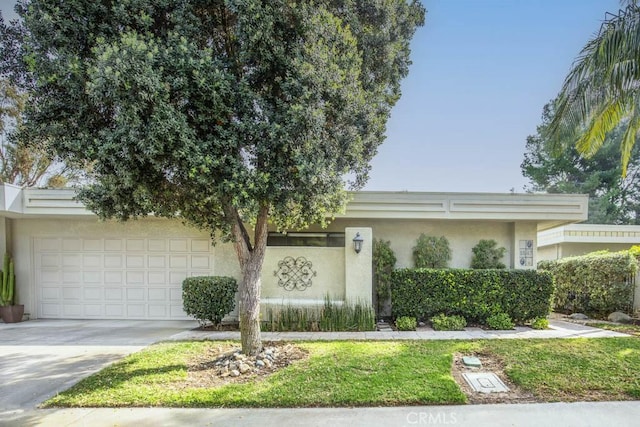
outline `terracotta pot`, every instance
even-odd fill
[[[21,322],[24,314],[24,305],[14,305],[10,306],[4,306],[0,307],[0,313],[2,318],[5,323],[14,323]]]

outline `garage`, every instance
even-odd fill
[[[35,272],[35,292],[37,300],[37,318],[92,319],[187,319],[182,307],[181,286],[184,277],[212,274],[213,256],[211,252],[211,242],[205,238],[184,237],[158,238],[130,238],[123,236],[102,238],[82,237],[73,238],[55,237],[33,237],[33,252]]]

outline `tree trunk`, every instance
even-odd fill
[[[242,350],[243,354],[255,356],[262,350],[260,324],[260,309],[261,271],[264,257],[255,256],[255,247],[253,252],[244,266],[242,270],[243,275],[239,289],[239,310]]]
[[[262,349],[260,325],[260,304],[261,282],[261,272],[265,254],[268,232],[268,207],[263,205],[260,210],[257,218],[254,233],[253,245],[237,210],[229,206],[225,209],[225,213],[232,226],[232,231],[234,238],[234,247],[240,264],[242,276],[239,287],[239,314],[242,350],[244,354],[253,356],[258,354]]]

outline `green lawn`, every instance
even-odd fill
[[[599,322],[590,322],[585,325],[598,328],[610,330],[637,336],[640,336],[640,326],[631,324],[622,324]]]
[[[369,406],[383,406],[425,404],[465,404],[466,398],[450,375],[454,352],[491,354],[503,361],[506,373],[513,382],[542,400],[611,400],[640,398],[640,340],[633,338],[611,338],[604,339],[550,340],[434,341],[408,342],[310,342],[297,344],[309,353],[309,359],[299,361],[268,377],[244,384],[230,384],[214,388],[197,388],[180,386],[187,376],[186,361],[195,354],[220,343],[207,341],[193,342],[161,343],[131,356],[82,381],[71,389],[47,401],[46,407],[67,406],[111,407],[124,406],[248,407]]]

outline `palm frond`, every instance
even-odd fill
[[[599,32],[587,43],[578,56],[565,80],[555,106],[555,114],[549,126],[550,139],[558,144],[562,141],[574,141],[578,150],[586,156],[593,155],[601,146],[607,133],[627,119],[629,124],[636,121],[629,120],[639,99],[640,83],[640,8],[637,1],[626,1],[623,8],[616,14],[608,14],[602,24]],[[636,139],[629,139],[630,149]],[[629,138],[637,132],[630,132]]]

